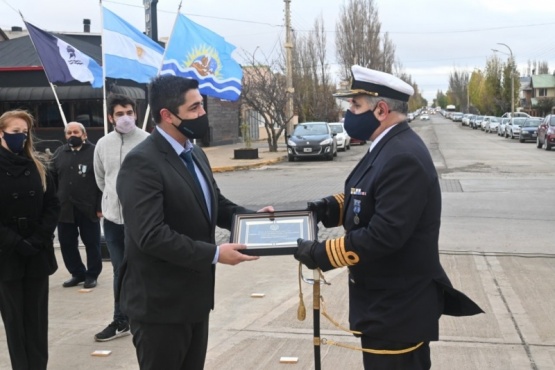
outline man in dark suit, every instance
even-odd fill
[[[154,79],[149,86],[149,99],[153,118],[157,125],[150,136],[132,150],[125,158],[117,179],[117,192],[122,205],[125,222],[125,254],[121,277],[120,305],[129,317],[131,330],[141,370],[203,369],[207,347],[209,314],[214,305],[215,263],[233,265],[258,258],[240,253],[246,245],[227,243],[216,246],[215,241],[215,226],[230,229],[233,213],[252,212],[231,202],[222,195],[214,179],[205,153],[189,140],[203,137],[208,129],[208,123],[197,81],[173,76],[161,76]],[[273,207],[266,207],[259,211],[273,212]]]
[[[320,242],[300,239],[295,257],[311,269],[320,268],[325,271],[345,266],[349,268],[350,327],[353,333],[361,338],[364,368],[375,370],[418,370],[431,368],[429,341],[438,340],[439,319],[442,314],[461,316],[477,314],[483,312],[472,300],[453,288],[440,263],[438,250],[441,210],[441,193],[437,173],[428,150],[422,140],[409,126],[406,120],[409,98],[414,92],[413,87],[393,75],[357,66],[352,66],[353,80],[351,90],[335,96],[350,98],[351,107],[346,113],[344,124],[347,133],[354,138],[373,141],[370,148],[345,181],[344,192],[309,204],[309,208],[316,212],[318,220],[327,227],[344,226],[345,237]]]

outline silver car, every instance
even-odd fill
[[[350,149],[350,145],[351,139],[350,137],[345,130],[343,126],[343,123],[339,122],[335,122],[331,123],[328,123],[333,133],[337,134],[336,135],[335,137],[337,142],[337,149],[343,151],[349,150]]]

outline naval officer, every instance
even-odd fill
[[[372,141],[369,150],[356,166],[345,181],[344,192],[308,204],[325,227],[343,226],[346,234],[340,238],[321,241],[299,240],[295,258],[311,269],[319,268],[324,271],[347,266],[349,270],[349,319],[352,332],[362,339],[364,369],[381,370],[431,369],[429,342],[438,339],[440,315],[468,316],[483,312],[477,304],[453,287],[440,263],[438,248],[441,212],[441,194],[438,176],[429,152],[421,138],[412,130],[407,121],[408,101],[414,91],[413,87],[393,75],[355,65],[352,69],[352,85],[350,91],[334,95],[350,99],[350,108],[346,113],[344,123],[345,131],[353,138]]]

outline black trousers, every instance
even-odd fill
[[[82,278],[88,277],[97,279],[102,270],[102,260],[100,244],[101,232],[100,222],[91,220],[87,217],[75,207],[73,207],[74,219],[74,223],[58,223],[58,237],[65,266],[72,276]],[[87,269],[83,264],[79,250],[79,235],[85,247],[87,259]]]
[[[8,347],[13,370],[46,370],[48,360],[48,297],[49,277],[45,276],[40,278],[24,278],[20,280],[6,281],[0,281],[0,312],[4,323]]]
[[[422,346],[415,350],[404,354],[394,354],[380,355],[363,352],[363,359],[364,369],[369,370],[430,370],[431,364],[429,342],[425,342]],[[393,350],[397,350],[409,348],[414,346],[418,343],[405,343],[384,341],[371,339],[363,336],[361,342],[363,348]]]
[[[208,336],[208,325],[209,321],[207,316],[207,319],[201,322],[186,324],[154,324],[139,322],[134,320],[130,320],[131,331],[133,335],[133,342],[136,348],[136,353],[141,370],[203,370],[207,350]]]

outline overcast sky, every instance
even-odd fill
[[[447,91],[449,75],[455,70],[471,72],[474,68],[484,69],[487,58],[494,56],[493,48],[505,53],[497,55],[505,61],[510,49],[496,43],[506,43],[511,49],[522,74],[529,60],[548,61],[551,74],[555,67],[555,0],[460,0],[456,1],[434,0],[375,0],[383,32],[388,32],[396,48],[396,55],[406,72],[410,74],[430,103],[438,90]],[[284,0],[184,0],[180,11],[196,22],[220,34],[239,49],[252,54],[257,47],[266,55],[271,55],[285,38],[284,23]],[[97,33],[101,31],[99,0],[0,0],[0,27],[4,30],[24,25],[15,9],[20,10],[28,21],[43,29],[50,31],[81,32],[83,18],[91,19],[91,31]],[[300,35],[312,30],[315,18],[322,14],[327,32],[329,62],[333,71],[336,62],[335,47],[335,23],[344,0],[291,0],[292,26]],[[103,4],[139,29],[144,31],[144,9],[142,0],[120,0],[116,1],[103,1]],[[171,32],[179,0],[160,0],[158,6],[158,27],[159,37],[167,37]],[[241,52],[236,51],[234,55],[238,61],[242,63]]]

